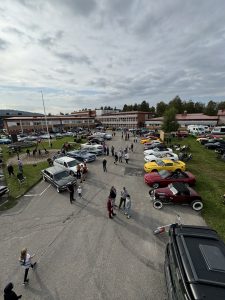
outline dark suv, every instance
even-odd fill
[[[207,227],[175,224],[170,227],[169,232],[170,239],[166,249],[165,262],[164,267],[167,286],[168,298],[170,300],[220,300],[225,299],[225,245],[221,240],[215,231]]]
[[[76,181],[77,181],[75,177],[70,175],[69,172],[70,171],[65,170],[65,168],[58,166],[54,166],[50,167],[41,171],[43,178],[44,181],[48,181],[53,184],[56,188],[58,193],[67,189],[67,186],[70,184],[76,185]]]

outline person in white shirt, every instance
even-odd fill
[[[78,186],[77,192],[79,197],[82,198],[82,190],[81,186]]]
[[[24,285],[29,282],[29,279],[27,278],[30,266],[33,270],[34,266],[35,268],[36,262],[34,263],[32,263],[32,259],[35,255],[36,254],[31,255],[27,252],[27,248],[25,248],[21,250],[20,260],[20,264],[22,265],[25,270],[24,277],[23,285],[24,283]]]
[[[124,156],[126,162],[128,165],[129,157],[129,153],[127,151]]]
[[[131,200],[130,195],[127,195],[126,198],[125,205],[124,214],[127,215],[128,220],[131,216],[130,214],[131,206]]]

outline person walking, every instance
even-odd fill
[[[11,175],[15,176],[14,171],[13,165],[10,163],[7,165],[7,170],[10,177],[11,177]]]
[[[115,217],[116,215],[113,210],[112,199],[109,197],[108,196],[107,205],[108,215],[110,219],[113,219],[114,215]]]
[[[71,204],[75,201],[77,200],[74,198],[74,186],[71,182],[71,184],[67,185],[67,190],[69,191],[70,197],[70,202]]]
[[[123,163],[122,162],[122,151],[120,149],[118,152],[118,158],[119,162]]]
[[[87,169],[87,164],[85,161],[82,168],[81,182],[85,181],[86,179],[88,168]]]
[[[117,205],[115,203],[117,192],[115,187],[113,185],[110,190],[109,198],[110,197],[112,201],[112,204],[113,208],[117,207]]]
[[[121,209],[122,204],[124,209],[125,208],[125,204],[126,198],[128,194],[128,193],[125,187],[123,187],[123,190],[121,192],[121,196],[119,205],[119,209]]]
[[[18,296],[13,290],[14,286],[12,282],[11,282],[9,283],[8,283],[4,289],[4,300],[14,300],[21,299],[22,297],[22,295],[20,295]]]
[[[82,190],[81,186],[78,186],[77,191],[79,198],[82,198]]]
[[[124,156],[126,163],[127,164],[128,164],[129,158],[129,153],[127,151]]]
[[[103,171],[106,172],[107,172],[107,166],[106,168],[107,164],[107,161],[104,157],[102,164],[103,162]]]
[[[23,248],[21,251],[20,259],[20,263],[23,268],[25,269],[23,285],[24,285],[29,282],[28,276],[29,268],[31,267],[33,270],[34,268],[35,267],[37,263],[32,263],[32,259],[35,255],[36,254],[31,255],[28,253],[27,248]]]
[[[128,220],[131,216],[130,212],[131,208],[131,200],[130,195],[127,195],[126,198],[125,203],[125,207],[124,211],[126,211],[123,213],[127,216]]]

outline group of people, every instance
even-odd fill
[[[76,174],[77,180],[80,180],[80,184],[81,183],[86,180],[87,171],[88,171],[87,165],[85,161],[83,164],[77,164],[77,172]],[[75,190],[75,186],[73,184],[69,184],[67,187],[68,192],[69,190],[70,198],[70,202],[72,205],[72,203],[77,200],[74,197]],[[79,198],[82,198],[82,187],[79,185],[77,189],[77,193]]]
[[[111,219],[116,216],[116,213],[113,211],[116,209],[120,210],[123,209],[124,215],[126,215],[128,219],[131,217],[131,198],[128,192],[124,186],[123,188],[120,195],[120,202],[118,206],[116,203],[117,192],[116,189],[113,185],[110,190],[110,191],[107,202],[108,217]]]
[[[10,161],[7,165],[7,172],[8,170],[9,177],[14,176],[15,176],[14,172],[14,168],[11,162]],[[18,174],[23,174],[23,165],[22,160],[18,158]]]

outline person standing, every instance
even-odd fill
[[[114,157],[115,158],[114,163],[115,164],[117,164],[118,160],[118,155],[116,151]]]
[[[113,216],[117,216],[116,215],[113,210],[112,199],[109,197],[108,196],[107,205],[108,215],[110,219],[113,219]]]
[[[82,170],[81,182],[86,180],[87,172],[88,171],[87,164],[88,163],[84,162]]]
[[[19,173],[23,174],[23,164],[21,160],[21,159],[18,158],[18,165]]]
[[[107,166],[106,168],[107,164],[107,161],[104,157],[102,164],[103,162],[103,171],[106,172],[107,172]]]
[[[119,210],[123,204],[123,208],[125,208],[125,204],[126,198],[128,194],[128,193],[125,187],[123,187],[123,190],[121,192],[121,196],[119,206]]]
[[[81,168],[80,164],[77,164],[77,172],[76,176],[77,174],[77,179],[80,179],[81,177]]]
[[[109,155],[109,148],[110,147],[106,146],[106,153],[108,157]]]
[[[9,283],[8,283],[4,289],[4,300],[16,300],[22,298],[22,295],[19,295],[19,296],[13,291],[13,287],[14,287],[12,282],[11,282]]]
[[[130,195],[128,195],[126,196],[125,205],[125,209],[123,210],[125,210],[124,214],[127,215],[128,220],[131,216],[130,214],[131,206],[131,200]]]
[[[119,162],[123,163],[122,162],[122,151],[120,149],[118,152],[118,158]]]
[[[132,142],[130,148],[133,153],[133,144]]]
[[[113,157],[114,155],[114,146],[112,144],[111,149],[111,153]]]
[[[27,248],[25,248],[21,250],[20,260],[20,264],[24,267],[25,271],[24,276],[23,286],[24,285],[29,282],[28,276],[29,268],[31,267],[33,270],[36,265],[36,262],[32,264],[32,259],[35,255],[36,254],[31,255],[27,252]]]
[[[15,176],[14,171],[14,170],[13,166],[10,162],[7,166],[8,173],[11,178],[11,175]]]
[[[116,193],[116,189],[113,185],[110,190],[109,198],[110,197],[112,201],[113,208],[117,207],[117,205],[115,203],[117,192]]]
[[[68,185],[67,188],[69,192],[70,196],[70,202],[71,204],[75,201],[77,200],[74,198],[74,186],[72,183]]]
[[[128,165],[129,157],[129,153],[127,151],[124,156],[126,162]]]
[[[77,192],[80,199],[81,197],[82,199],[82,190],[81,186],[78,186]]]

